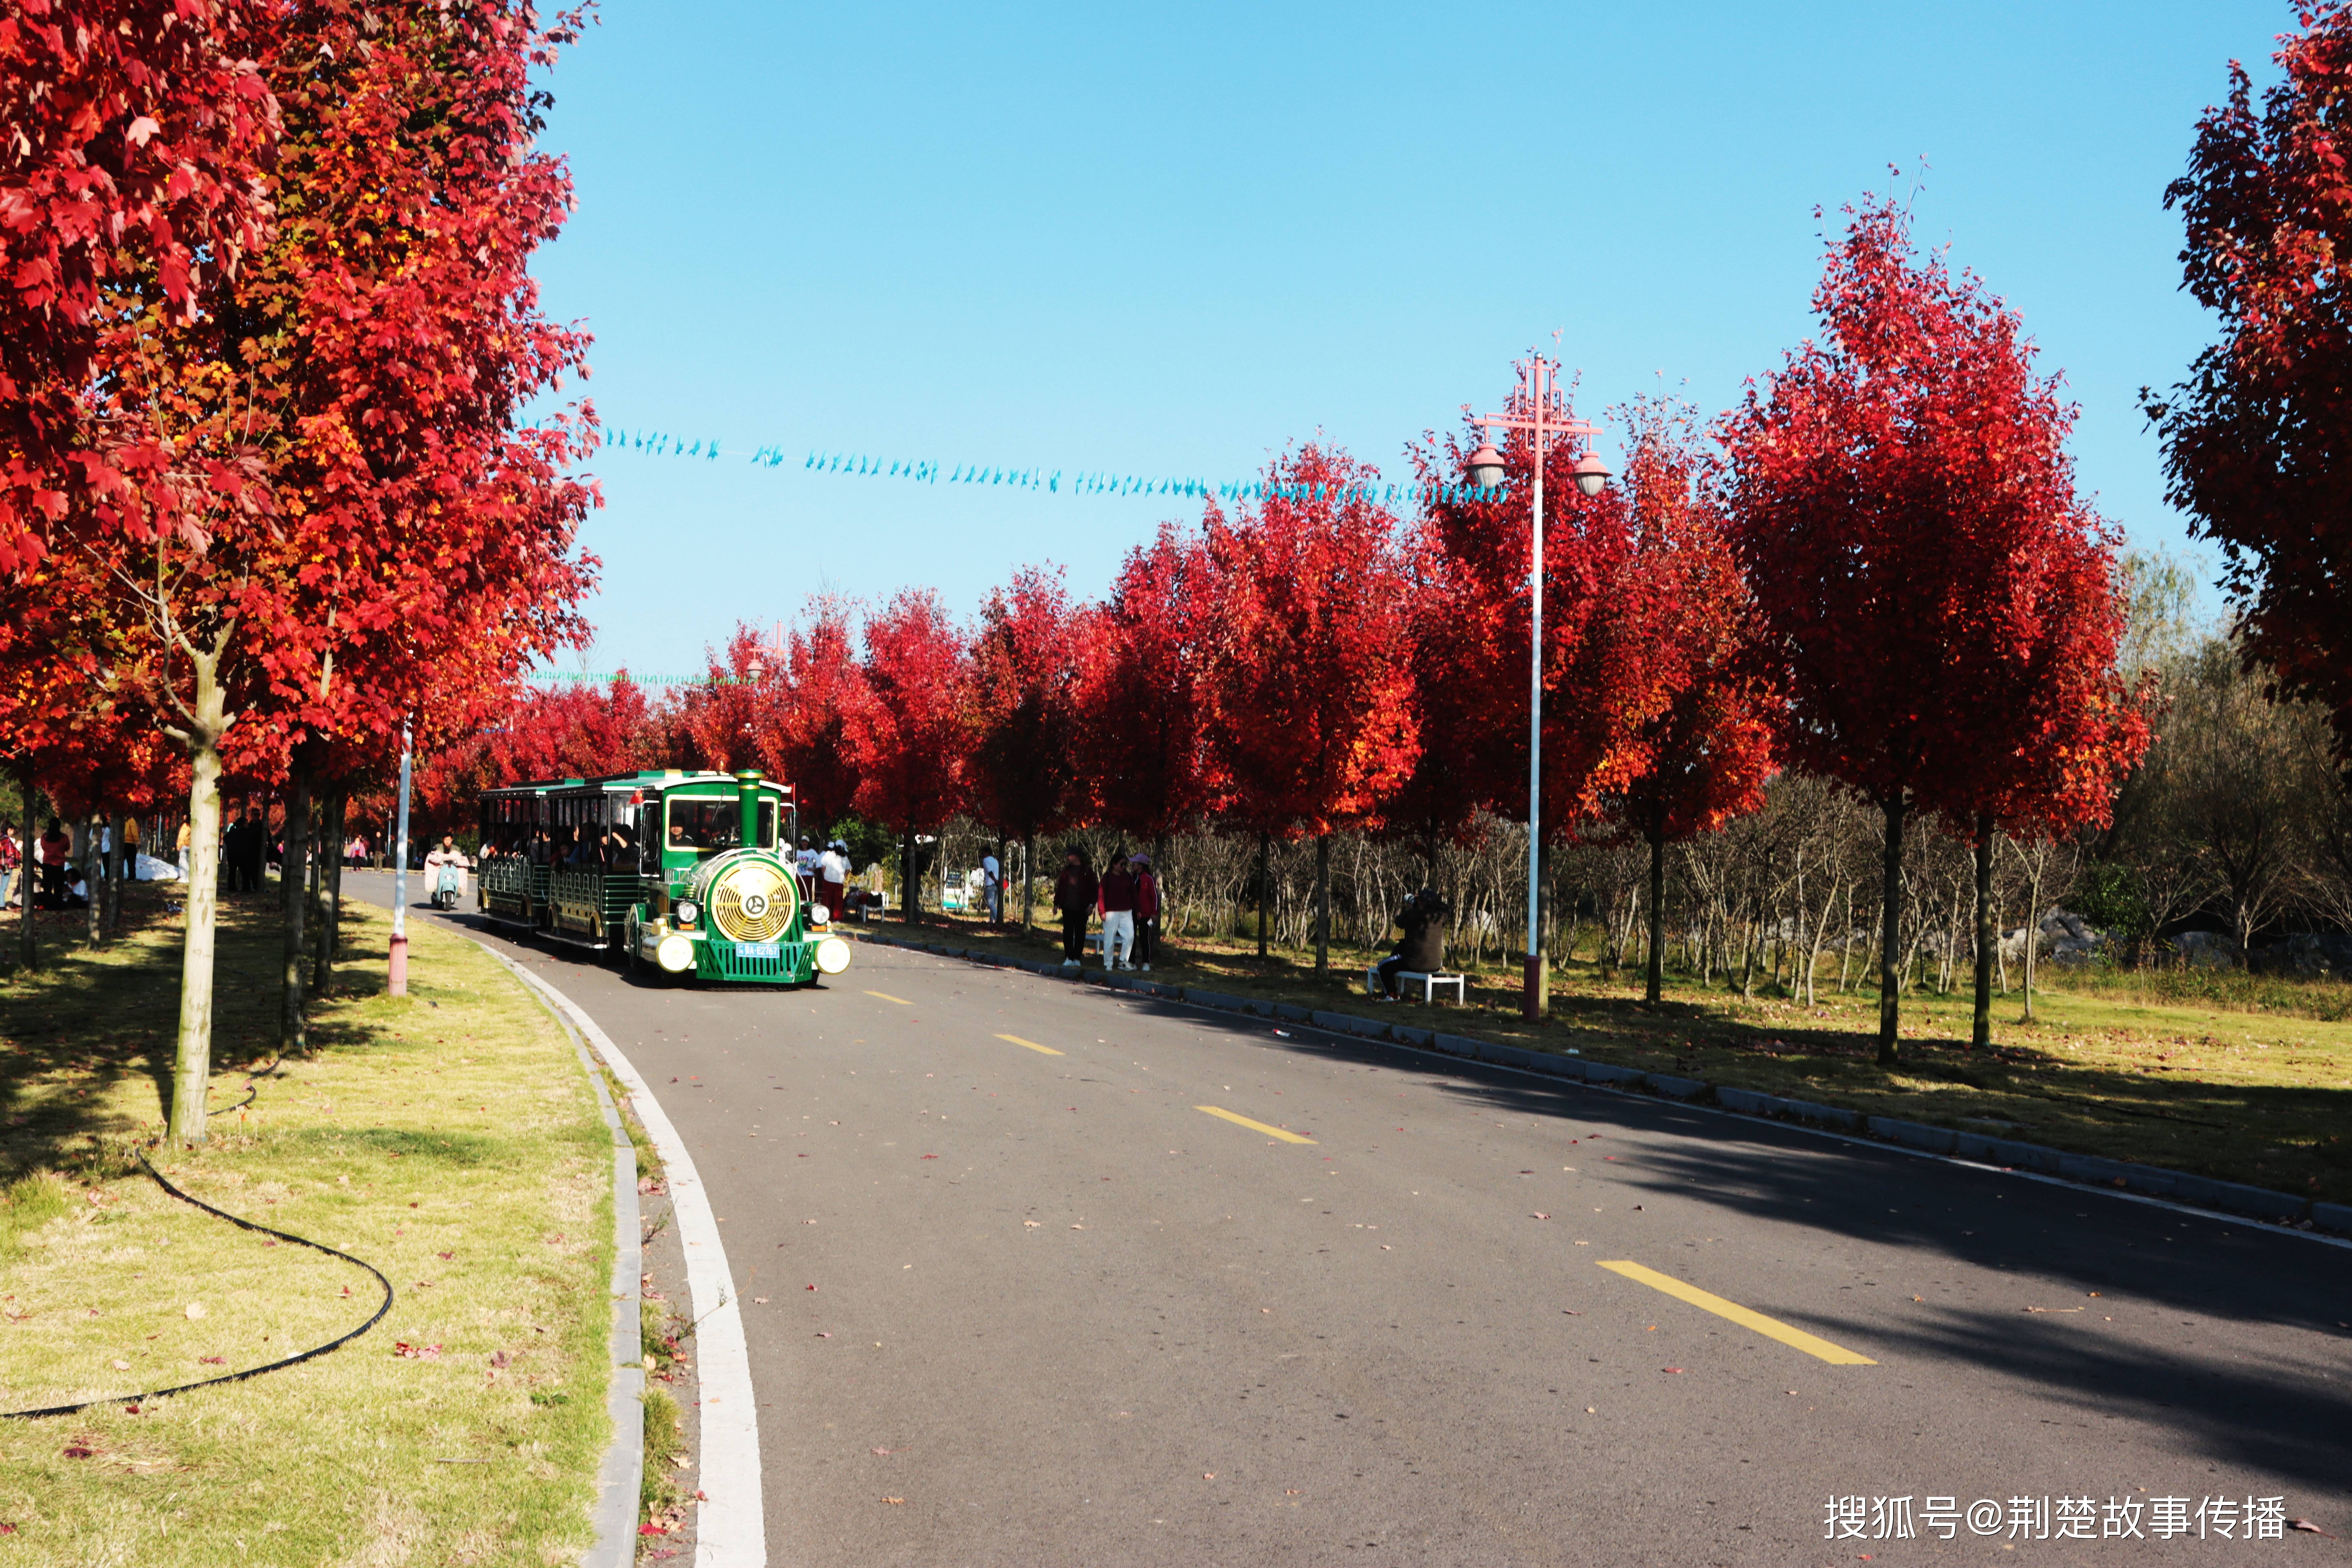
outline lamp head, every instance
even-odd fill
[[[1503,482],[1506,471],[1502,456],[1489,438],[1486,438],[1472,455],[1468,464],[1468,476],[1472,483],[1484,488],[1498,486]]]
[[[1595,453],[1588,450],[1574,467],[1572,477],[1578,489],[1586,497],[1596,497],[1604,487],[1611,475],[1610,469]]]

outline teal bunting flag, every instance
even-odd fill
[[[1262,480],[1213,482],[1197,478],[1134,476],[1088,470],[1067,475],[1067,493],[1076,496],[1213,498],[1227,503],[1279,501],[1383,505],[1474,504],[1502,500],[1508,489],[1457,483],[1370,483],[1341,486],[1322,482],[1271,484]],[[1066,472],[883,458],[870,454],[811,452],[805,453],[802,468],[810,472],[911,480],[919,483],[976,484],[1063,494]],[[606,426],[602,433],[603,446],[625,452],[717,460],[725,448],[718,438],[687,439],[664,432]],[[748,461],[757,467],[778,468],[790,460],[786,448],[765,443],[748,454]]]

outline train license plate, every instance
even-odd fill
[[[780,944],[773,942],[739,944],[736,951],[740,956],[751,959],[776,960],[780,958]]]

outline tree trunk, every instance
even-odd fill
[[[1853,933],[1853,884],[1847,883],[1843,890],[1844,917],[1840,952],[1840,973],[1837,989],[1840,995],[1847,992],[1849,981],[1848,973],[1852,938]]]
[[[93,813],[86,816],[81,821],[82,837],[79,867],[86,897],[85,921],[88,942],[94,947],[102,943],[103,932],[105,854],[100,847],[104,818]]]
[[[1259,838],[1257,928],[1257,956],[1262,960],[1267,956],[1270,911],[1270,834],[1262,832]]]
[[[1882,888],[1879,1026],[1876,1061],[1883,1066],[1892,1066],[1899,1061],[1898,1038],[1899,1025],[1901,886],[1903,828],[1908,807],[1907,800],[1898,796],[1882,803],[1885,823]]]
[[[220,854],[219,735],[226,726],[225,695],[217,680],[215,659],[200,655],[193,659],[194,689],[189,743],[192,769],[189,817],[191,836],[184,884],[185,897],[183,975],[166,1138],[175,1146],[201,1142],[205,1135],[205,1098],[209,1079]]]
[[[310,781],[306,764],[298,759],[291,767],[286,793],[286,818],[281,871],[281,896],[284,917],[281,1008],[279,1051],[282,1056],[295,1056],[308,1049],[305,1008],[305,968],[309,957],[305,937],[308,898],[306,868],[310,835]]]
[[[1032,874],[1034,834],[1024,834],[1023,838],[1022,878],[1023,882],[1021,928],[1025,934],[1032,929],[1033,918],[1034,878]]]
[[[1994,963],[1998,939],[1993,912],[1992,883],[1995,830],[1991,816],[1980,815],[1977,824],[1977,843],[1975,847],[1977,957],[1976,962],[1974,1012],[1971,1049],[1991,1047],[1991,998]]]
[[[320,837],[324,851],[317,878],[320,894],[315,912],[320,925],[313,972],[313,988],[322,992],[331,984],[333,968],[340,951],[340,888],[344,861],[345,821],[348,795],[340,786],[329,798]]]
[[[108,892],[103,934],[110,940],[120,934],[122,882],[136,874],[135,854],[129,847],[124,839],[125,817],[119,810],[109,820],[110,843]]]
[[[1838,900],[1839,889],[1833,885],[1830,897],[1825,900],[1820,918],[1814,924],[1812,935],[1808,950],[1808,958],[1804,982],[1804,1004],[1809,1009],[1816,1005],[1816,980],[1821,951],[1825,936],[1826,927]]]
[[[1649,942],[1646,968],[1645,1001],[1653,1009],[1660,1005],[1663,983],[1665,862],[1665,840],[1662,833],[1650,837],[1649,899]]]
[[[902,829],[902,900],[901,919],[910,923],[919,923],[920,911],[919,890],[916,863],[916,836],[913,827],[909,826]]]
[[[19,968],[29,974],[38,968],[36,914],[38,872],[34,858],[37,840],[36,803],[37,799],[29,762],[19,768],[20,793],[25,809],[19,860],[20,903],[19,946]]]
[[[1320,978],[1328,974],[1329,894],[1329,834],[1317,835],[1317,912],[1315,946],[1317,975]]]
[[[2021,977],[2023,1000],[2022,1023],[2034,1023],[2033,999],[2035,973],[2039,934],[2039,891],[2042,877],[2042,859],[2038,853],[2029,873],[2029,903],[2025,926],[2025,945]]]

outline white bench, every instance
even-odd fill
[[[1465,1005],[1465,978],[1463,974],[1444,972],[1429,973],[1402,971],[1396,975],[1401,993],[1409,984],[1418,984],[1423,991],[1424,1005],[1434,1004],[1436,991],[1451,986],[1456,1005]],[[1374,994],[1381,994],[1378,966],[1368,969],[1366,979],[1368,992]]]

